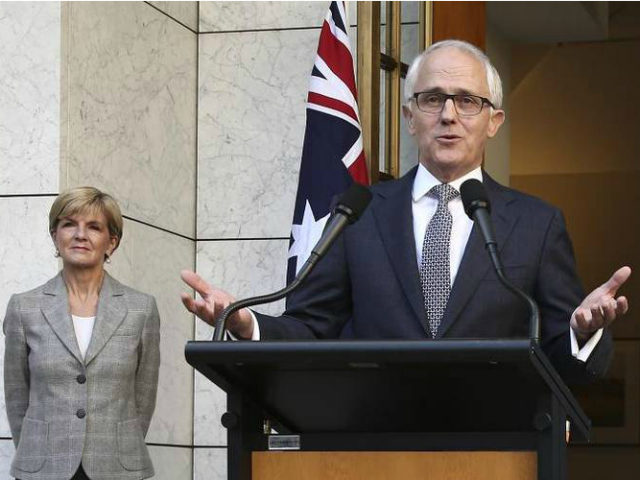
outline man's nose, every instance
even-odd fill
[[[443,122],[449,122],[454,121],[457,117],[457,111],[454,102],[453,98],[447,98],[444,102],[443,108],[440,115]]]

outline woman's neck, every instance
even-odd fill
[[[98,300],[105,273],[103,269],[97,270],[64,269],[62,274],[66,285],[68,294],[70,311],[73,315],[85,317],[95,316],[97,309]]]

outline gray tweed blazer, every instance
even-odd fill
[[[155,407],[160,356],[159,349],[159,316],[154,298],[125,286],[106,274],[102,285],[92,337],[84,360],[80,353],[69,312],[67,291],[60,273],[44,285],[25,293],[12,295],[4,321],[5,345],[4,373],[6,408],[14,442],[17,448],[10,474],[23,480],[69,480],[81,464],[92,480],[141,479],[153,476],[154,472],[144,439]]]

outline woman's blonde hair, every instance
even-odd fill
[[[55,231],[60,220],[66,217],[80,213],[93,212],[99,212],[105,215],[109,232],[111,236],[117,238],[116,249],[118,246],[123,234],[123,221],[121,211],[115,199],[111,196],[93,187],[87,186],[68,189],[59,195],[54,202],[50,210],[49,217],[49,230],[51,234]]]

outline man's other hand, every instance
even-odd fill
[[[181,279],[189,286],[196,291],[201,298],[193,298],[189,293],[181,293],[181,299],[185,307],[199,318],[212,326],[215,326],[215,320],[222,310],[235,301],[234,297],[222,290],[214,288],[198,275],[194,272],[187,270],[181,272]],[[227,330],[237,337],[245,339],[251,339],[253,332],[253,320],[250,313],[247,309],[243,309],[228,317],[226,326]]]
[[[617,291],[627,280],[631,274],[631,270],[629,266],[624,266],[616,271],[609,280],[597,288],[587,295],[580,305],[574,312],[571,319],[570,324],[579,339],[586,340],[596,331],[601,328],[609,326],[616,318],[625,314],[628,310],[628,301],[626,297],[622,296],[616,297]]]

